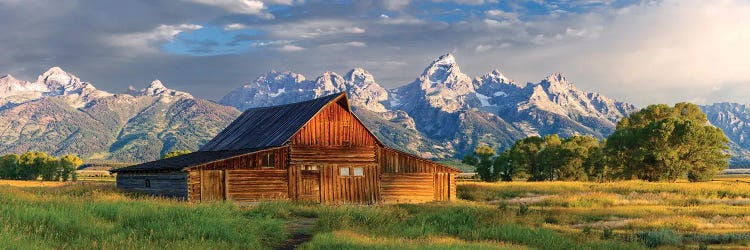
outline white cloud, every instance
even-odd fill
[[[294,44],[294,42],[289,40],[274,40],[272,41],[264,41],[252,43],[251,46],[257,48],[268,48],[272,50],[284,52],[294,52],[301,51],[305,50],[305,48]]]
[[[526,41],[525,47],[494,53],[476,55],[486,58],[476,60],[497,63],[498,54],[502,54],[503,61],[512,63],[506,69],[531,81],[536,81],[544,72],[562,71],[585,89],[598,91],[641,105],[652,103],[685,101],[702,99],[701,92],[709,93],[718,83],[725,89],[747,89],[739,85],[750,81],[747,65],[750,50],[750,2],[738,0],[706,1],[669,0],[656,3],[645,3],[624,8],[596,13],[570,14],[562,18],[528,21],[491,35],[477,38],[472,49],[478,51],[493,45],[511,41],[515,43]],[[746,97],[750,92],[735,91],[734,95]],[[707,101],[721,101],[710,96]]]
[[[274,49],[276,50],[284,52],[296,52],[305,50],[305,48],[300,46],[289,44],[288,45],[284,45],[276,48]]]
[[[383,0],[382,3],[385,8],[389,10],[399,10],[404,8],[409,5],[411,1],[409,0]]]
[[[227,31],[240,30],[248,28],[248,26],[240,23],[232,23],[234,24],[230,24],[224,25],[224,30]]]
[[[338,49],[348,48],[352,47],[359,48],[367,47],[367,45],[365,42],[355,41],[351,41],[349,42],[333,43],[321,45],[321,47],[324,47]]]
[[[254,0],[182,0],[185,1],[192,2],[207,5],[213,6],[224,9],[229,12],[242,14],[259,16],[265,18],[274,18],[271,14],[266,12],[267,7],[265,6],[264,1]],[[273,1],[274,3],[278,3],[279,1]],[[290,1],[280,1],[286,3]]]
[[[127,53],[139,53],[154,52],[158,51],[158,43],[172,40],[181,33],[198,30],[202,28],[202,25],[190,24],[181,24],[179,25],[160,25],[152,30],[150,31],[114,35],[105,38],[104,42],[112,46],[119,47],[127,49]]]
[[[268,26],[267,31],[275,37],[284,38],[307,39],[323,36],[327,36],[347,34],[360,34],[365,33],[365,29],[355,25],[348,21],[344,20],[337,20],[329,19],[327,20],[311,20],[303,22],[287,23]]]

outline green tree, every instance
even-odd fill
[[[172,151],[164,155],[162,158],[163,159],[169,158],[177,156],[191,153],[191,151],[187,150],[175,150],[177,151]]]
[[[19,156],[15,154],[9,154],[4,156],[0,157],[0,179],[18,179],[19,171]]]
[[[554,170],[552,173],[556,180],[583,181],[589,179],[585,165],[588,162],[592,152],[599,148],[599,140],[591,136],[574,136],[562,141],[559,148],[549,148],[554,151],[557,151],[556,156],[558,160],[552,162]]]
[[[60,165],[57,159],[42,152],[26,152],[19,157],[19,179],[28,180],[37,180],[40,176],[44,180],[55,180],[59,177],[58,170]]]
[[[60,158],[60,178],[64,181],[72,180],[75,181],[77,180],[77,175],[76,170],[79,166],[83,164],[82,159],[75,155],[70,154],[64,156]]]
[[[512,167],[520,173],[527,175],[529,180],[537,180],[539,179],[544,180],[542,173],[543,170],[540,166],[540,162],[537,154],[544,148],[545,140],[538,136],[533,136],[517,141],[509,151],[508,158]]]
[[[498,180],[500,175],[498,169],[494,168],[494,163],[493,156],[495,155],[495,151],[491,147],[484,145],[480,145],[474,150],[473,155],[467,155],[464,159],[462,163],[474,166],[481,180],[488,182],[494,182]]]
[[[618,123],[616,131],[608,138],[605,151],[610,163],[616,170],[618,177],[626,179],[636,178],[651,181],[674,181],[688,174],[691,181],[702,181],[710,179],[728,166],[728,140],[720,129],[710,126],[706,117],[697,105],[686,103],[678,103],[673,108],[663,104],[650,106],[623,119]]]

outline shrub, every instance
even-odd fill
[[[675,246],[682,246],[682,236],[669,229],[662,229],[657,231],[653,231],[641,232],[636,235],[637,238],[647,246],[654,248],[660,246],[668,245]]]

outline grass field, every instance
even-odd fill
[[[461,200],[449,203],[369,206],[327,206],[286,202],[271,202],[249,207],[239,207],[230,203],[196,204],[156,198],[121,194],[111,182],[82,182],[71,184],[34,182],[0,181],[0,240],[2,249],[58,249],[62,248],[127,249],[270,249],[280,246],[292,236],[286,227],[306,218],[313,218],[312,239],[301,246],[306,249],[630,249],[653,247],[668,249],[697,248],[702,244],[710,248],[739,249],[750,247],[750,180],[733,178],[710,183],[647,183],[643,182],[591,183],[566,182],[461,183],[458,189]]]

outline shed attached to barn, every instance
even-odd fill
[[[272,200],[292,200],[317,202],[331,204],[351,203],[362,204],[387,203],[411,203],[453,200],[456,194],[456,176],[460,170],[387,147],[375,137],[351,111],[346,94],[340,93],[302,102],[278,106],[249,109],[198,151],[188,154],[113,170],[117,175],[117,187],[122,190],[176,198],[199,202],[226,200],[245,202]]]

